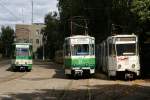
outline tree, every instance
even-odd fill
[[[84,10],[84,4],[83,0],[59,0],[58,7],[59,7],[60,19],[61,29],[64,35],[64,37],[70,36],[71,34],[71,26],[70,21],[72,17],[77,16],[84,16],[85,18],[84,14],[85,16]],[[84,29],[79,29],[79,26],[78,28],[75,26],[73,26],[73,33],[78,33],[78,32],[83,30]],[[79,23],[77,24],[80,24],[80,21]],[[81,6],[82,4],[83,6]],[[81,31],[80,33],[82,33]],[[82,23],[82,20],[81,22]]]
[[[131,11],[137,15],[139,19],[139,21],[143,22],[148,21],[150,21],[150,0],[133,0],[131,7],[132,5],[131,10]]]
[[[3,26],[1,29],[2,33],[1,31],[1,38],[2,48],[1,52],[3,55],[3,57],[10,57],[11,56],[12,48],[11,48],[14,41],[14,30],[8,26],[6,27]]]
[[[47,58],[53,58],[56,50],[61,49],[62,49],[63,39],[63,37],[61,33],[59,27],[60,29],[60,21],[58,17],[56,12],[52,12],[48,13],[45,17],[45,22],[46,26],[43,31],[45,39],[46,39],[45,48],[48,48],[46,49],[45,50],[45,51]]]
[[[145,42],[143,41],[147,41],[150,37],[150,35],[146,33],[149,33],[150,31],[149,24],[150,26],[150,0],[133,0],[131,4],[131,12],[135,14],[137,17],[138,27],[137,31],[139,32],[140,38],[140,42],[143,43]]]
[[[83,16],[86,20],[87,18],[88,24],[88,31],[89,35],[93,36],[97,38],[97,37],[101,38],[100,34],[101,36],[102,34],[105,38],[108,32],[107,27],[108,29],[107,17],[108,13],[105,11],[110,9],[107,9],[109,4],[108,0],[76,0],[59,0],[59,4],[58,4],[60,15],[60,19],[64,36],[66,37],[71,35],[70,26],[70,21],[69,19],[75,16]],[[84,28],[76,27],[76,25],[74,25],[73,28],[73,33],[77,33],[83,34]],[[78,24],[84,26],[83,22],[78,21]],[[99,40],[101,39],[96,39],[96,41]]]
[[[96,43],[98,43],[105,39],[109,36],[107,35],[111,35],[112,28],[112,24],[119,26],[121,26],[122,29],[123,27],[123,32],[129,34],[136,31],[137,29],[138,24],[137,19],[137,15],[130,10],[132,5],[132,0],[59,0],[58,6],[59,8],[60,15],[60,19],[63,29],[65,38],[66,36],[70,36],[70,26],[69,28],[70,22],[67,20],[69,19],[73,16],[84,16],[87,20],[88,18],[88,27],[89,35],[94,36],[96,39]],[[121,30],[120,33],[121,34],[122,34]]]

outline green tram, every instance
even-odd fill
[[[29,71],[27,72],[31,71],[32,67],[32,44],[30,43],[14,43],[13,46],[13,50],[12,57],[11,66],[14,71],[20,70]]]
[[[76,35],[74,36],[73,36],[65,38],[64,49],[64,64],[65,74],[71,76],[78,76],[87,75],[91,75],[95,73],[95,38],[87,35]]]

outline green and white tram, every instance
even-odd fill
[[[68,75],[74,76],[78,75],[81,76],[85,74],[86,74],[90,75],[95,73],[95,38],[90,36],[80,35],[76,35],[74,36],[73,36],[65,38],[64,49],[64,62],[65,74]]]
[[[12,61],[11,66],[14,71],[21,70],[27,71],[31,71],[32,67],[32,44],[30,43],[14,43],[13,46]]]

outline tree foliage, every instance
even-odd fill
[[[118,26],[120,26],[122,30],[118,32],[121,34],[123,33],[130,34],[134,32],[134,33],[146,27],[149,22],[148,23],[150,12],[150,0],[59,0],[59,5],[58,3],[60,14],[60,18],[65,36],[69,36],[70,31],[69,24],[70,26],[68,19],[73,16],[83,16],[88,19],[89,35],[95,36],[96,38],[96,42],[100,42],[104,39],[109,35],[111,35],[112,28],[112,24]]]
[[[62,42],[63,44],[62,39],[62,34],[60,32],[59,26],[60,24],[58,16],[56,12],[52,12],[48,13],[45,17],[45,22],[46,26],[43,31],[45,44],[45,51],[47,58],[53,58],[56,50],[57,50],[61,48],[62,50]]]
[[[128,28],[128,26],[131,26],[131,22],[134,22],[134,24],[136,23],[134,19],[133,21],[133,16],[130,12],[129,7],[129,0],[59,0],[59,7],[61,23],[62,23],[64,28],[64,32],[65,36],[69,36],[70,34],[70,28],[69,26],[70,24],[68,20],[69,19],[74,16],[84,16],[88,21],[88,27],[89,35],[96,37],[96,42],[100,42],[104,39],[109,35],[111,35],[111,31],[112,29],[111,25],[114,24],[116,24],[125,27],[130,31],[133,31],[134,28]],[[73,29],[77,30],[76,28]]]
[[[133,0],[131,7],[131,11],[137,15],[139,19],[139,21],[144,22],[148,20],[149,22],[150,20],[150,0]]]
[[[137,29],[140,34],[139,33],[140,37],[140,42],[143,43],[145,42],[143,41],[148,41],[150,42],[149,40],[150,36],[150,34],[146,34],[150,32],[150,27],[149,29],[150,23],[150,0],[133,0],[131,4],[131,9],[130,9],[132,13],[134,13],[136,15],[138,24],[138,28]]]
[[[46,27],[44,31],[46,38],[47,36],[47,41],[46,46],[48,46],[48,52],[52,51],[49,55],[53,56],[55,50],[62,47],[63,41],[65,37],[72,35],[71,33],[71,29],[73,34],[83,34],[85,29],[85,28],[78,26],[85,26],[85,24],[79,17],[79,20],[73,20],[73,24],[72,29],[71,26],[71,21],[73,17],[77,16],[81,16],[87,20],[87,24],[88,30],[89,35],[94,36],[96,39],[96,43],[99,43],[107,37],[112,34],[113,31],[122,34],[142,33],[143,34],[139,36],[143,37],[144,33],[149,30],[150,20],[149,22],[150,16],[150,0],[58,0],[58,4],[59,14],[60,18],[58,18],[56,13],[49,13],[45,18]]]
[[[1,29],[2,33],[1,31],[1,43],[2,47],[1,48],[1,53],[2,53],[4,57],[10,57],[11,56],[12,48],[11,48],[14,41],[14,30],[8,26],[6,27],[3,26]]]

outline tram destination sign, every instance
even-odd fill
[[[136,41],[136,38],[134,37],[117,37],[117,41]]]
[[[71,39],[70,43],[71,41],[71,44],[89,44],[90,43],[90,39],[88,38],[77,38],[79,39],[74,38],[76,39]]]
[[[17,48],[29,48],[29,45],[16,45]]]

